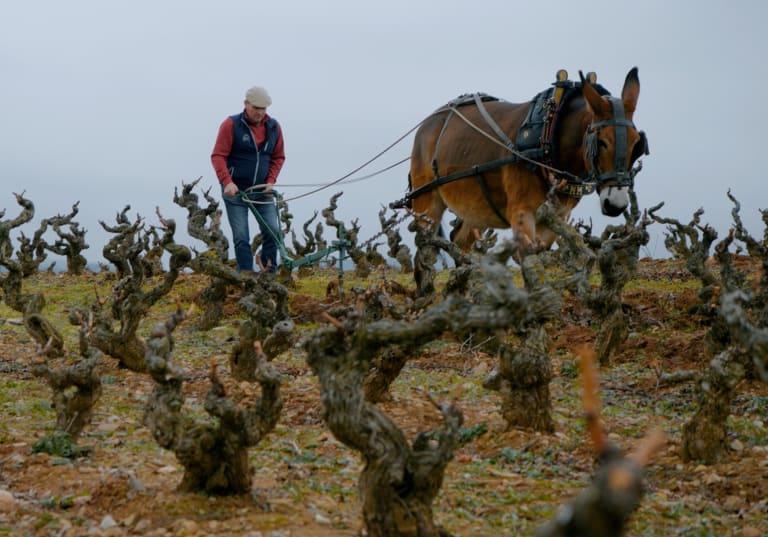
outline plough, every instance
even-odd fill
[[[343,279],[343,260],[348,257],[347,252],[351,244],[346,238],[343,226],[339,226],[337,234],[337,239],[331,242],[329,246],[299,258],[292,258],[285,246],[282,234],[273,237],[277,245],[280,256],[280,265],[290,272],[299,267],[312,264],[319,260],[325,258],[334,252],[338,252],[338,270],[340,283]],[[261,226],[271,232],[270,228],[266,224],[263,218],[256,209],[255,204],[264,202],[253,198],[253,193],[249,194],[240,190],[237,195],[241,200],[245,202]],[[273,190],[258,195],[265,199],[273,195],[280,196]]]

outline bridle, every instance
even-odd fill
[[[585,173],[585,180],[596,184],[598,191],[605,186],[624,187],[633,187],[634,177],[643,168],[640,162],[636,167],[631,166],[633,161],[640,156],[649,154],[647,138],[643,131],[638,131],[640,138],[635,147],[629,163],[626,156],[627,152],[628,128],[636,128],[633,122],[626,118],[622,99],[606,96],[612,106],[613,118],[591,123],[587,129],[585,140],[586,159],[592,167]],[[598,165],[599,141],[599,132],[604,127],[613,127],[615,135],[614,150],[614,165],[613,170],[606,172],[601,172]]]

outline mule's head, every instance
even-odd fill
[[[620,99],[606,95],[601,96],[590,81],[581,76],[583,96],[592,115],[592,119],[584,138],[584,157],[586,168],[591,178],[595,182],[599,196],[602,213],[609,216],[617,216],[623,213],[629,204],[629,190],[633,185],[634,176],[640,170],[640,164],[633,169],[633,165],[640,156],[648,153],[647,141],[644,133],[637,130],[632,120],[639,94],[640,86],[636,66],[627,74]]]

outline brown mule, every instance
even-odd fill
[[[636,67],[627,74],[620,99],[611,97],[596,81],[591,73],[579,82],[568,81],[559,73],[549,100],[542,105],[546,113],[542,134],[535,133],[543,142],[532,153],[519,150],[535,101],[517,104],[491,98],[486,100],[476,94],[473,99],[456,100],[437,110],[422,123],[415,136],[410,165],[410,192],[402,202],[410,203],[416,213],[425,215],[438,225],[445,210],[449,209],[462,220],[450,238],[465,250],[472,244],[475,230],[482,232],[489,228],[511,228],[524,243],[536,248],[550,248],[556,237],[552,231],[536,224],[535,211],[542,204],[553,184],[557,190],[563,218],[567,218],[582,196],[594,190],[598,191],[602,213],[613,217],[622,214],[629,203],[628,193],[639,167],[632,168],[634,161],[648,150],[645,135],[636,129],[632,121],[640,90]]]

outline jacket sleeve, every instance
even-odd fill
[[[211,157],[211,161],[218,180],[223,187],[233,182],[227,166],[227,158],[231,151],[233,140],[233,128],[232,119],[228,117],[221,123],[212,153]]]
[[[278,176],[281,170],[285,160],[284,141],[281,127],[278,123],[277,127],[278,131],[276,144],[271,157],[270,164],[266,179],[266,182],[270,184],[275,184]]]

